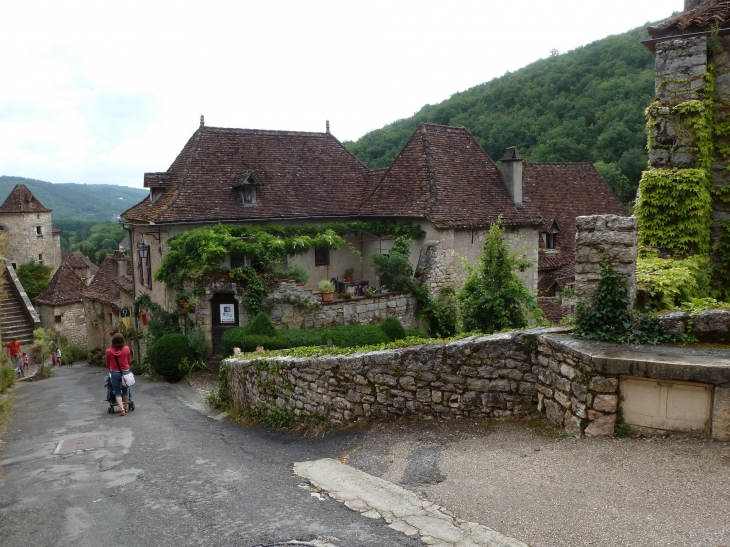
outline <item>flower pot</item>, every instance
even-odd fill
[[[350,276],[344,276],[344,282],[352,282],[352,275],[348,275]]]
[[[322,301],[325,302],[331,302],[333,301],[333,297],[334,291],[330,292],[322,292],[320,293]]]

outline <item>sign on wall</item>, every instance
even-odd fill
[[[234,309],[233,304],[220,304],[220,323],[235,323]]]

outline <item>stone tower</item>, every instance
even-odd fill
[[[53,268],[53,274],[61,265],[60,230],[54,230],[52,226],[51,210],[43,206],[25,185],[17,184],[0,208],[0,229],[8,236],[6,257],[17,267],[32,261],[41,262]]]

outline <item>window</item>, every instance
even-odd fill
[[[315,249],[315,266],[329,266],[330,262],[330,254],[328,249]]]
[[[245,184],[243,187],[243,205],[255,205],[257,202],[256,186],[249,184]]]
[[[11,264],[14,270],[17,270],[17,263],[13,262]]]
[[[230,268],[233,269],[245,266],[251,266],[252,263],[250,259],[244,256],[238,256],[230,255]]]
[[[38,254],[38,261],[39,263],[43,263],[43,256],[42,254]]]
[[[62,315],[55,315],[55,323],[61,323],[62,321]]]
[[[546,236],[546,249],[553,249],[553,251],[556,247],[556,244],[557,234],[555,233],[547,233]]]
[[[42,226],[38,225],[40,226],[36,226],[36,234],[38,237],[42,237],[43,236],[42,231]]]

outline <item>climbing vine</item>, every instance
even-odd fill
[[[426,234],[419,226],[384,222],[356,222],[328,223],[323,225],[259,226],[221,225],[197,228],[170,239],[169,248],[164,257],[161,266],[155,274],[155,280],[164,282],[171,288],[181,292],[192,287],[192,292],[198,296],[203,292],[205,283],[218,280],[238,283],[244,287],[243,305],[254,314],[261,311],[263,301],[273,283],[265,272],[288,256],[304,255],[312,249],[335,250],[346,244],[353,253],[360,255],[353,245],[342,237],[347,234],[366,233],[379,237],[396,237],[419,238]],[[229,269],[223,265],[227,255],[248,260],[252,265]]]

